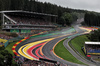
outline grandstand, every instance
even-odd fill
[[[89,59],[92,61],[97,62],[100,60],[100,42],[85,42],[84,49],[84,51],[88,58]]]
[[[27,60],[29,61],[24,61],[22,65],[20,66],[58,66],[58,64],[54,65],[56,64],[44,61],[38,61],[32,60],[34,61]]]
[[[100,42],[85,42],[84,51],[87,55],[100,55]]]
[[[59,62],[58,64],[57,61],[50,60],[44,59],[41,58],[41,59],[37,61],[38,60],[30,60],[25,58],[21,56],[20,57],[16,56],[12,57],[15,59],[13,60],[19,64],[19,66],[60,66]]]
[[[2,23],[3,21],[2,29],[5,30],[12,32],[23,33],[29,33],[33,31],[34,30],[51,30],[55,28],[56,28],[56,26],[52,24],[55,23],[56,23],[57,19],[57,15],[46,14],[42,13],[33,12],[23,11],[1,11],[2,15]]]
[[[13,37],[5,35],[0,33],[0,38],[8,40],[9,39],[13,38]]]

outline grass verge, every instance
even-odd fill
[[[74,49],[81,54],[81,55],[85,57],[85,55],[82,50],[82,48],[84,45],[85,41],[91,41],[85,36],[87,35],[82,35],[80,36],[79,36],[71,40],[69,43],[71,43]]]
[[[9,45],[4,49],[6,50],[11,54],[12,54],[13,57],[14,55],[14,54],[12,50],[13,45],[17,42],[19,41],[17,41],[9,43]]]
[[[65,60],[67,60],[67,61],[79,64],[83,64],[86,65],[77,59],[65,48],[63,44],[63,41],[66,40],[65,38],[64,40],[60,41],[56,46],[54,49],[54,51],[56,54],[57,55]]]
[[[18,39],[18,41],[10,42],[9,45],[4,49],[6,50],[11,54],[13,55],[11,56],[15,56],[12,50],[13,45],[19,41]],[[14,57],[12,60],[12,64],[18,66],[16,62],[14,61]]]

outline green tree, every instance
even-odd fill
[[[84,20],[85,22],[88,26],[99,26],[100,24],[100,14],[98,13],[92,12],[88,12],[86,13],[85,14]]]
[[[67,8],[60,6],[55,5],[57,4],[53,4],[45,2],[44,3],[42,2],[37,1],[33,0],[0,0],[0,11],[5,10],[21,10],[28,11],[37,12],[51,14],[58,15],[58,24],[64,24],[62,23],[69,25],[70,25],[70,23],[74,20],[75,21],[76,20],[76,16],[74,14],[70,14],[74,12],[79,13],[83,13],[87,11],[82,10],[72,9],[67,7]],[[64,18],[64,20],[62,20],[62,16],[65,16],[62,14],[66,12],[67,14],[68,12],[67,16],[68,15],[67,17],[69,18]],[[72,17],[74,19],[68,19]],[[59,22],[61,21],[66,21],[64,22]]]
[[[0,65],[5,66],[3,65],[7,65],[11,66],[13,57],[12,56],[10,53],[9,54],[7,50],[1,50],[0,53]]]
[[[73,12],[71,13],[73,20],[71,21],[75,22],[73,21],[77,21],[78,17],[78,16],[76,15],[80,13]]]
[[[100,41],[100,29],[96,30],[95,30],[90,33],[88,37],[91,41]]]
[[[64,15],[61,16],[61,20],[62,19],[64,24],[69,25],[71,24],[73,19],[71,14],[66,12],[62,14]]]
[[[4,57],[1,53],[0,56],[0,66],[4,66]]]

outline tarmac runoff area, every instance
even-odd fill
[[[34,54],[32,54],[32,51],[35,48],[43,44],[43,42],[49,41],[55,38],[50,38],[51,39],[41,40],[41,41],[36,41],[36,42],[33,42],[22,46],[22,47],[18,50],[18,52],[21,55],[31,60],[39,60],[39,58],[37,57]],[[33,47],[33,49],[30,49],[31,47]],[[40,55],[37,52],[36,54]],[[28,52],[28,51],[31,51],[31,52]],[[30,49],[30,50],[29,49]]]

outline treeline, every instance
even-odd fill
[[[99,13],[91,12],[87,12],[86,14],[85,12],[84,20],[85,24],[89,26],[100,26],[100,14]]]
[[[92,31],[88,36],[87,35],[88,39],[90,39],[92,41],[94,41],[99,42],[100,40],[100,29]]]
[[[71,21],[75,21],[78,16],[74,13],[83,13],[87,11],[74,9],[62,7],[61,6],[57,6],[57,5],[45,2],[44,3],[42,2],[37,1],[33,0],[0,0],[0,11],[5,10],[21,10],[35,12],[44,13],[58,15],[58,24],[63,24],[63,26],[65,22],[66,25],[67,23],[68,22],[69,25],[71,22]],[[70,18],[73,20],[69,21],[67,18],[67,20],[64,18],[63,19],[65,20],[62,20],[62,16],[65,16],[63,14],[66,12],[68,15],[69,18],[69,13],[72,17]],[[66,23],[65,21],[66,21],[67,21]]]

